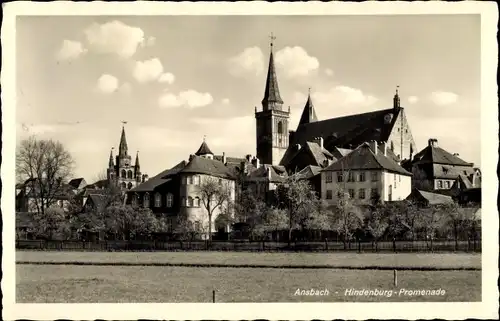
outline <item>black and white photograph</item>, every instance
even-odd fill
[[[70,3],[11,3],[5,6],[2,30],[2,190],[4,319],[127,319],[144,318],[185,319],[442,318],[498,318],[498,177],[498,106],[496,78],[498,46],[496,40],[498,10],[494,3],[469,1],[458,3],[270,3],[256,1],[228,3]]]

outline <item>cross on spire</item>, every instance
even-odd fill
[[[399,85],[397,85],[396,88],[396,96],[398,94],[399,90]]]
[[[277,38],[275,37],[273,32],[271,32],[270,37],[269,35],[271,42],[270,40],[270,45],[272,49],[274,42],[274,40]]]
[[[206,135],[204,135],[203,138],[203,142],[207,141],[206,140]]]
[[[308,89],[308,93],[310,96],[311,92],[311,87],[309,87]]]

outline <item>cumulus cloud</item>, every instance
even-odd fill
[[[454,93],[450,92],[441,91],[432,92],[430,98],[433,103],[437,105],[447,105],[455,103],[458,99],[458,95]]]
[[[238,77],[248,75],[258,75],[262,73],[264,69],[264,55],[262,51],[259,47],[251,47],[245,49],[239,54],[229,59],[228,65],[230,74]]]
[[[360,89],[340,85],[333,87],[327,91],[323,92],[319,91],[312,94],[313,99],[320,104],[328,104],[345,106],[347,105],[368,106],[373,104],[378,100],[374,96],[363,93]]]
[[[138,82],[143,83],[157,80],[161,76],[163,72],[163,66],[161,62],[158,58],[153,58],[148,60],[142,61],[137,61],[133,70],[133,76]]]
[[[117,78],[111,75],[107,74],[103,74],[98,80],[97,84],[97,88],[102,92],[107,94],[115,92],[118,89],[119,83]]]
[[[139,45],[144,42],[144,33],[141,28],[129,26],[117,20],[101,24],[94,23],[85,30],[86,38],[89,46],[98,52],[105,53],[114,53],[120,56],[128,58],[134,55]]]
[[[88,51],[83,46],[81,42],[70,40],[64,40],[61,46],[57,52],[55,57],[59,60],[73,60],[86,53]]]
[[[222,98],[222,103],[226,105],[230,103],[230,100],[228,98],[224,98],[223,100]]]
[[[408,101],[410,104],[414,104],[418,102],[418,97],[414,96],[410,96],[409,98],[408,96]]]
[[[194,90],[188,90],[180,92],[178,95],[171,93],[165,93],[161,95],[158,101],[161,108],[166,108],[179,107],[184,106],[190,108],[197,108],[205,106],[213,103],[213,96],[209,93],[201,93]]]
[[[175,76],[171,73],[170,73],[166,72],[168,73],[163,73],[158,79],[159,82],[164,83],[172,84],[175,80]]]
[[[280,50],[276,54],[276,64],[282,68],[286,76],[291,77],[302,76],[306,76],[311,72],[319,68],[319,60],[315,57],[309,56],[305,49],[299,46],[293,47],[286,47]]]
[[[328,68],[327,67],[324,71],[326,75],[330,77],[333,76],[334,73],[332,69]]]

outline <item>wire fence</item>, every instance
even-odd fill
[[[327,240],[320,242],[294,242],[288,243],[284,242],[264,241],[172,241],[140,241],[136,240],[130,241],[97,241],[93,242],[64,240],[65,241],[51,240],[16,240],[16,249],[23,250],[83,251],[219,251],[262,252],[355,252],[363,253],[378,252],[481,252],[481,240],[456,241],[452,240],[406,241],[360,242],[352,242],[346,243]]]

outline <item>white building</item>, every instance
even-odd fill
[[[338,190],[342,190],[346,193],[359,204],[368,204],[376,197],[383,201],[391,201],[404,200],[411,192],[411,180],[412,174],[404,169],[391,157],[387,156],[387,151],[386,144],[383,145],[382,151],[378,148],[377,142],[373,141],[361,145],[348,154],[326,168],[321,172],[321,198],[332,204],[336,203]]]

